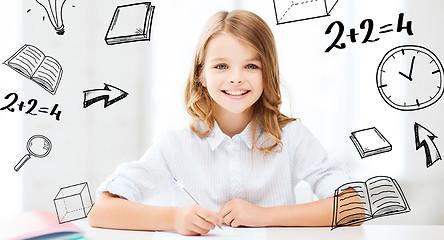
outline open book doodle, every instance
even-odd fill
[[[410,208],[400,187],[396,180],[386,176],[377,176],[371,178],[364,182],[353,182],[342,185],[335,191],[332,227],[332,229],[339,227],[351,225],[380,217],[410,212]],[[345,201],[349,198],[357,196],[360,198],[360,201],[349,202]],[[350,213],[357,209],[364,209],[363,213]],[[349,188],[355,189],[352,191],[341,194],[340,193]]]
[[[118,6],[115,11],[113,16],[109,27],[105,37],[105,40],[108,45],[124,43],[137,41],[150,40],[151,28],[153,15],[155,7],[149,2],[142,2],[133,4]]]
[[[277,25],[282,24],[299,21],[328,16],[339,0],[274,0],[274,6],[276,17]]]
[[[26,44],[3,63],[29,79],[33,81],[50,93],[54,95],[56,92],[60,82],[62,75],[62,67],[57,60],[49,56],[45,56],[43,52],[36,47],[31,45]]]
[[[382,153],[387,152],[392,150],[392,146],[385,137],[381,134],[377,128],[373,127],[353,132],[352,131],[350,138],[354,144],[358,151],[361,157],[362,158]]]

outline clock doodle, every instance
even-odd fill
[[[414,45],[402,45],[394,48],[387,52],[382,59],[378,67],[376,75],[377,85],[380,94],[386,103],[396,109],[403,111],[412,111],[422,109],[432,105],[442,97],[443,93],[443,88],[442,84],[443,78],[443,67],[436,55],[426,48]]]

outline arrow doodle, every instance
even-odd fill
[[[101,101],[99,100],[104,100],[104,106],[105,108],[114,103],[124,98],[128,95],[128,93],[120,89],[108,84],[104,83],[105,86],[104,89],[96,89],[88,90],[84,91],[84,100],[83,104],[84,108],[85,108],[96,102]]]
[[[426,156],[426,164],[427,168],[434,164],[438,160],[442,159],[438,150],[434,142],[433,142],[436,137],[437,139],[437,136],[435,135],[427,129],[419,124],[415,122],[414,126],[416,150],[417,150],[422,147],[424,147]]]

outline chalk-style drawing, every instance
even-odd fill
[[[437,147],[434,142],[434,139],[438,137],[437,136],[421,125],[415,122],[414,126],[415,138],[415,142],[416,150],[418,150],[422,147],[424,147],[426,158],[426,167],[428,168],[434,164],[437,161],[442,159],[439,152]]]
[[[45,114],[49,114],[50,116],[55,115],[56,120],[60,121],[61,111],[62,110],[57,110],[59,105],[60,104],[54,104],[54,105],[50,111],[49,109],[51,108],[42,106],[38,108],[37,107],[38,103],[37,99],[32,99],[34,98],[29,99],[26,103],[23,101],[19,101],[19,97],[17,93],[8,93],[4,98],[4,99],[9,101],[6,105],[0,104],[0,111],[4,110],[8,110],[9,112],[13,112],[17,109],[18,111],[22,111],[26,114],[33,115],[35,116],[39,113]]]
[[[273,0],[277,24],[282,24],[299,21],[307,20],[316,18],[328,16],[339,0]]]
[[[66,0],[36,0],[45,10],[52,25],[56,31],[57,34],[62,35],[63,35],[65,31],[62,14],[63,8],[64,5]]]
[[[379,131],[376,127],[369,128],[353,132],[351,134],[350,138],[358,151],[361,157],[362,158],[390,151],[392,150],[392,146],[387,140]]]
[[[45,56],[43,52],[36,47],[31,45],[25,44],[16,52],[9,58],[4,62],[4,64],[36,83],[51,94],[55,94],[59,85],[63,72],[62,67],[57,60],[49,56]]]
[[[410,208],[404,195],[397,181],[387,176],[377,176],[371,178],[364,182],[353,182],[345,184],[336,189],[334,197],[332,229],[339,227],[351,225],[380,217],[410,212]],[[353,211],[359,209],[364,213],[353,213]],[[359,201],[351,200],[346,200],[352,198],[352,197],[359,198]],[[351,188],[355,190],[353,191],[344,192],[345,190]]]
[[[114,103],[124,98],[128,95],[128,93],[118,88],[108,84],[104,83],[105,87],[102,89],[96,89],[88,90],[84,91],[84,100],[83,104],[84,108],[85,108],[96,102],[101,101],[99,100],[104,100],[104,106],[105,108]]]
[[[133,4],[118,6],[115,11],[113,16],[109,27],[105,37],[105,40],[108,45],[132,42],[137,41],[150,40],[152,20],[155,7],[151,5],[151,2],[142,2]]]
[[[394,48],[387,52],[382,59],[377,69],[376,76],[377,87],[381,96],[385,102],[394,108],[403,111],[412,111],[422,109],[430,106],[437,102],[442,97],[444,90],[443,85],[443,67],[440,61],[433,52],[428,49],[421,46],[413,45],[403,45]]]
[[[91,196],[87,182],[77,184],[61,188],[54,199],[55,208],[58,218],[59,224],[60,224],[86,218],[94,204],[92,200]]]
[[[14,168],[15,171],[19,171],[24,164],[31,158],[31,156],[35,157],[40,158],[46,157],[50,152],[52,148],[52,144],[50,140],[45,136],[41,135],[34,135],[32,136],[31,136],[27,143],[26,148],[28,153],[24,155],[20,161],[18,162]]]
[[[359,41],[363,44],[365,43],[378,41],[380,39],[379,35],[374,36],[375,30],[377,25],[375,25],[373,19],[365,19],[361,21],[358,31],[356,28],[351,28],[347,31],[345,25],[340,21],[335,21],[330,24],[326,29],[325,34],[330,34],[334,29],[336,25],[337,29],[337,34],[335,38],[328,48],[324,51],[329,53],[333,48],[342,49],[346,49],[346,43],[340,40],[344,37],[349,39],[350,43],[355,43]],[[378,28],[380,29],[379,34],[383,34],[394,32],[394,29],[398,33],[405,30],[409,37],[413,35],[412,25],[412,21],[408,21],[404,24],[404,13],[399,13],[398,18],[396,29],[394,27],[392,23],[388,23],[381,26]]]

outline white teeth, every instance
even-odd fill
[[[225,93],[226,93],[233,96],[239,96],[244,94],[248,91],[225,91]]]

